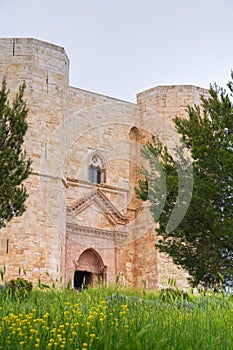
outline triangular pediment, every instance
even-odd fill
[[[93,202],[88,206],[87,206],[81,211],[80,211],[71,217],[66,219],[70,222],[75,223],[81,226],[86,225],[90,227],[106,228],[107,229],[113,228],[117,225],[112,223],[107,216],[108,215],[104,215],[103,211]]]
[[[112,224],[117,224],[124,225],[128,223],[129,222],[129,218],[124,215],[117,209],[100,189],[95,189],[87,194],[87,195],[77,200],[70,205],[67,209],[67,215],[68,217],[72,217],[77,215],[89,207],[94,205],[98,208],[108,221]]]

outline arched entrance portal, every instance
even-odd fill
[[[80,289],[88,287],[88,285],[92,285],[92,282],[93,278],[92,273],[87,271],[83,271],[77,270],[74,275],[74,285],[75,289]]]
[[[80,255],[77,265],[76,263],[76,270],[74,274],[74,288],[77,289],[85,288],[89,286],[90,285],[94,285],[100,283],[102,283],[106,281],[106,266],[104,266],[103,261],[101,257],[94,249],[91,248],[86,250]]]

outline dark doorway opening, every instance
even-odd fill
[[[90,285],[92,285],[92,273],[88,271],[82,271],[76,270],[74,276],[74,288],[80,290],[83,288],[87,288]]]

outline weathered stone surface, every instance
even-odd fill
[[[102,279],[107,282],[114,282],[118,276],[121,283],[153,289],[165,286],[169,277],[177,280],[177,285],[186,288],[187,284],[184,272],[173,265],[169,259],[155,250],[156,233],[155,226],[148,208],[148,203],[143,203],[136,198],[134,188],[141,175],[140,168],[145,163],[140,154],[141,145],[155,134],[172,150],[179,141],[172,120],[175,115],[185,116],[187,105],[200,102],[200,94],[207,93],[203,89],[192,86],[173,86],[157,87],[138,94],[137,104],[130,103],[69,86],[69,60],[63,48],[33,39],[0,39],[0,81],[5,77],[12,96],[17,92],[20,83],[26,82],[26,98],[29,110],[28,122],[29,127],[24,146],[33,161],[33,172],[25,183],[28,189],[27,209],[23,216],[12,220],[0,233],[0,266],[6,265],[7,278],[17,277],[20,268],[25,270],[28,277],[36,284],[38,277],[47,282],[61,278],[66,284],[70,279],[73,285],[78,282],[77,271],[93,282]],[[98,181],[90,181],[90,165],[95,155],[101,164]],[[97,168],[93,167],[93,175]]]

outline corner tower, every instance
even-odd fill
[[[66,146],[66,139],[62,130],[62,126],[66,117],[66,111],[69,65],[69,60],[63,48],[34,39],[6,39],[0,39],[0,81],[6,78],[7,86],[10,90],[10,98],[14,97],[21,83],[25,80],[26,86],[25,97],[29,111],[28,120],[29,127],[25,140],[25,149],[32,159],[32,173],[25,183],[29,194],[27,202],[27,209],[23,216],[12,220],[5,229],[1,230],[0,261],[0,266],[6,265],[6,274],[13,277],[18,275],[19,267],[27,272],[28,277],[35,281],[39,275],[44,275],[47,271],[53,278],[63,275],[65,228],[65,201],[63,196],[59,195],[55,198],[50,197],[51,188],[53,195],[60,192],[64,189],[62,174],[57,165],[62,159]],[[51,209],[50,205],[52,200],[55,204]],[[55,132],[58,128],[60,132]]]

